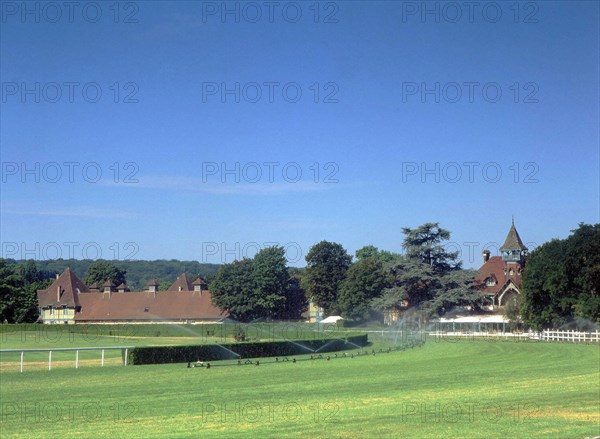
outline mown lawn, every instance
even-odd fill
[[[453,342],[429,340],[423,348],[351,358],[212,368],[187,368],[183,365],[86,367],[78,369],[62,368],[50,371],[1,372],[0,387],[2,437],[278,437],[509,438],[582,438],[600,435],[600,346],[539,343],[472,341]]]

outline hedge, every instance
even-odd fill
[[[203,361],[212,361],[228,359],[251,358],[298,355],[311,353],[310,350],[322,352],[331,352],[350,349],[368,345],[368,334],[360,334],[342,338],[317,340],[260,342],[250,343],[208,344],[202,345],[176,346],[137,347],[128,352],[128,364],[134,365],[194,362],[198,360]],[[304,345],[311,350],[305,349]]]

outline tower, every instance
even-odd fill
[[[504,243],[500,249],[503,261],[509,264],[514,263],[522,264],[527,254],[528,249],[523,243],[518,233],[514,224],[514,215],[513,217],[511,227]]]

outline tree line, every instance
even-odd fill
[[[379,249],[371,245],[359,249],[353,258],[339,243],[322,241],[314,245],[306,254],[306,268],[288,267],[284,248],[277,246],[263,249],[253,257],[222,265],[172,260],[168,261],[17,261],[0,259],[0,321],[31,322],[37,319],[37,290],[47,288],[54,277],[68,266],[89,286],[93,283],[101,285],[108,279],[116,285],[123,283],[140,291],[151,277],[162,281],[160,289],[164,290],[184,271],[193,276],[200,275],[208,281],[214,304],[239,321],[300,319],[307,309],[309,300],[323,309],[326,315],[340,315],[356,323],[380,318],[383,311],[402,312],[409,307],[429,316],[441,316],[455,307],[465,307],[474,312],[483,312],[483,299],[474,281],[476,271],[463,269],[457,252],[447,252],[445,243],[450,239],[450,232],[440,227],[438,223],[426,223],[414,229],[403,228],[402,254]],[[592,225],[580,224],[568,238],[552,240],[533,250],[526,260],[521,291],[517,301],[506,307],[505,314],[513,320],[521,320],[530,328],[541,329],[569,325],[585,328],[600,324],[600,224]]]

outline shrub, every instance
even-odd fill
[[[297,355],[311,353],[308,349],[302,348],[305,346],[311,350],[322,352],[331,352],[349,349],[357,346],[366,346],[368,342],[367,334],[359,334],[336,339],[306,340],[293,342],[287,341],[224,344],[220,345],[214,344],[183,346],[138,347],[131,350],[128,355],[128,364],[136,365],[147,364],[180,363],[199,361],[211,361],[240,358],[250,358]]]

